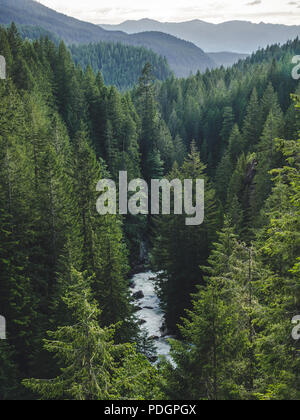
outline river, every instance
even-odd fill
[[[136,314],[139,320],[143,320],[143,327],[147,330],[149,337],[156,337],[155,342],[158,357],[161,356],[166,356],[170,361],[170,346],[167,340],[171,336],[163,336],[162,330],[164,322],[164,313],[161,307],[161,303],[155,291],[155,287],[154,280],[156,275],[152,271],[136,274],[132,279],[132,295],[142,291],[144,297],[136,300],[136,305],[141,308]]]

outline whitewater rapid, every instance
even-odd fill
[[[136,300],[136,305],[142,308],[136,314],[137,318],[143,322],[142,327],[146,329],[149,337],[157,337],[154,341],[158,356],[164,356],[171,360],[170,355],[170,345],[167,340],[173,337],[167,336],[162,337],[162,330],[164,322],[164,312],[161,307],[161,303],[156,293],[154,280],[157,275],[149,270],[148,272],[136,274],[132,279],[133,288],[132,289],[132,294],[143,292],[144,297],[140,299]]]

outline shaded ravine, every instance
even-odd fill
[[[141,308],[136,314],[137,318],[143,322],[143,326],[147,331],[149,337],[153,337],[158,356],[166,356],[170,361],[170,345],[167,340],[170,336],[165,336],[164,325],[164,312],[161,307],[161,303],[156,293],[154,281],[156,274],[150,271],[146,272],[133,275],[131,282],[132,282],[132,294],[141,298],[136,298],[136,305]]]

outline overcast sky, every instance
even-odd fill
[[[300,25],[300,0],[190,0],[83,0],[37,0],[41,3],[58,11],[83,20],[95,23],[120,23],[125,20],[132,19],[150,18],[162,21],[182,21],[196,19],[204,20],[215,23],[218,23],[229,20],[248,20],[258,23],[262,21],[271,23],[296,24]]]

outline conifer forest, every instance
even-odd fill
[[[194,400],[300,400],[300,77],[292,77],[293,57],[300,55],[300,38],[262,48],[229,67],[218,66],[178,79],[165,58],[145,47],[106,42],[80,44],[66,43],[59,37],[38,29],[12,24],[0,26],[0,55],[6,59],[6,77],[0,80],[0,313],[3,325],[0,340],[0,400]],[[168,214],[98,214],[96,207],[98,198],[97,183],[102,179],[110,179],[119,187],[119,173],[127,171],[128,180],[170,180],[203,179],[205,187],[204,223],[191,227],[185,223],[186,215],[172,211]],[[151,283],[162,317],[160,332],[150,335],[140,310],[153,314],[153,304],[143,307],[147,284],[137,285],[140,279]]]

